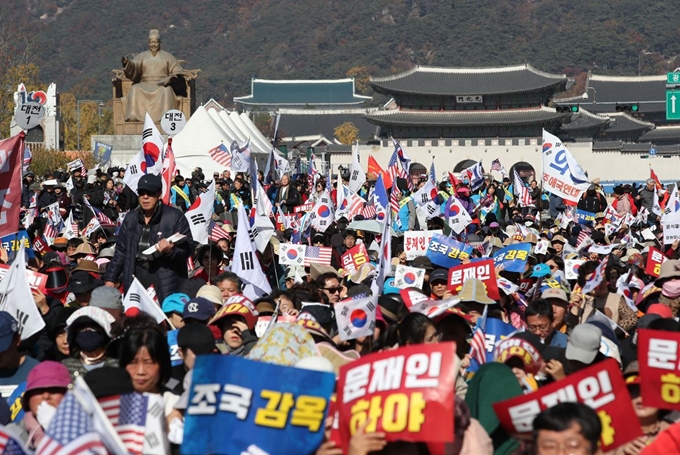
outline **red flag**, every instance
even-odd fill
[[[0,141],[0,237],[17,233],[19,228],[21,200],[22,196],[22,168],[24,149],[24,142],[25,132],[20,132],[19,134],[8,139]]]
[[[452,172],[449,172],[449,182],[451,183],[454,193],[460,183],[460,182]]]
[[[383,181],[385,185],[385,188],[390,188],[392,185],[392,180],[390,174],[386,172],[378,163],[372,155],[369,155],[368,160],[368,174],[372,173],[375,174],[376,178],[380,175],[384,176],[383,177]]]
[[[659,189],[663,188],[663,187],[658,177],[652,168],[650,166],[650,178],[656,181],[656,189]]]
[[[172,142],[172,138],[168,138],[168,142],[163,160],[162,178],[163,188],[162,200],[167,206],[170,202],[171,188],[174,183],[174,179],[176,172],[176,163],[173,150],[171,146]]]

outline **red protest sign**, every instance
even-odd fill
[[[678,350],[680,338],[680,333],[641,329],[638,332],[638,347],[640,378],[643,379],[640,383],[642,401],[645,406],[663,409],[680,409],[680,376],[678,372],[680,366],[678,362],[679,355]]]
[[[457,367],[454,363],[456,348],[455,343],[414,345],[368,355],[341,367],[338,384],[337,407],[339,414],[339,433],[343,449],[347,450],[351,436],[370,418],[370,422],[366,428],[366,433],[385,432],[387,441],[430,442],[445,443],[454,441],[454,385]]]
[[[451,268],[449,272],[449,279],[448,286],[452,293],[457,294],[461,291],[464,282],[469,279],[479,279],[484,283],[487,294],[491,299],[500,300],[500,295],[497,283],[494,263],[494,259],[484,259],[486,260],[477,261],[466,264],[462,264]]]
[[[44,295],[46,292],[46,285],[48,277],[47,275],[29,270],[26,270],[26,278],[30,287],[32,291],[36,290],[40,290]],[[8,271],[10,266],[6,264],[0,264],[0,281],[4,278]]]
[[[365,246],[362,242],[362,244],[356,245],[350,249],[345,253],[341,256],[342,268],[346,271],[352,273],[356,271],[360,266],[368,262],[369,262],[368,254]]]
[[[642,435],[641,427],[633,408],[631,398],[617,363],[614,359],[608,359],[542,388],[535,392],[498,403],[492,404],[501,424],[508,432],[519,434],[532,432],[534,418],[542,411],[562,402],[581,402],[596,410],[603,426],[601,437],[601,450],[605,452],[616,448]]]
[[[310,202],[305,204],[294,207],[294,213],[297,214],[307,212],[313,209],[314,205],[314,204]]]
[[[661,265],[663,263],[668,259],[661,251],[654,247],[650,247],[646,264],[645,271],[648,275],[655,277],[659,277]]]

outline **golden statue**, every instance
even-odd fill
[[[160,30],[152,29],[149,34],[148,41],[149,50],[141,53],[130,59],[126,56],[122,57],[123,73],[132,83],[126,96],[122,96],[122,103],[125,108],[124,115],[124,122],[144,122],[146,112],[148,112],[154,122],[159,122],[165,112],[171,109],[181,109],[181,94],[177,94],[173,88],[181,81],[186,88],[186,82],[196,77],[195,71],[184,70],[180,62],[172,54],[161,50]]]

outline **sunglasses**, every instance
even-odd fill
[[[337,287],[324,288],[328,293],[332,294],[339,293],[342,291],[342,287],[339,286]]]
[[[138,190],[138,195],[141,196],[150,196],[152,197],[156,195],[156,192],[154,192],[146,190]]]

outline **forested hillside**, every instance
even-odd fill
[[[43,82],[56,81],[60,90],[73,92],[82,97],[110,98],[111,69],[120,67],[120,57],[145,50],[148,28],[160,28],[163,48],[186,62],[185,67],[202,69],[198,87],[199,102],[213,97],[229,105],[232,98],[250,93],[250,77],[291,79],[296,78],[320,79],[356,76],[364,93],[371,94],[362,82],[370,75],[381,76],[404,70],[414,65],[469,66],[507,65],[528,62],[545,71],[575,74],[589,70],[599,73],[623,75],[656,74],[675,68],[680,52],[680,1],[600,0],[353,0],[103,0],[1,0],[0,13],[2,23],[20,24],[39,38],[34,58]]]

